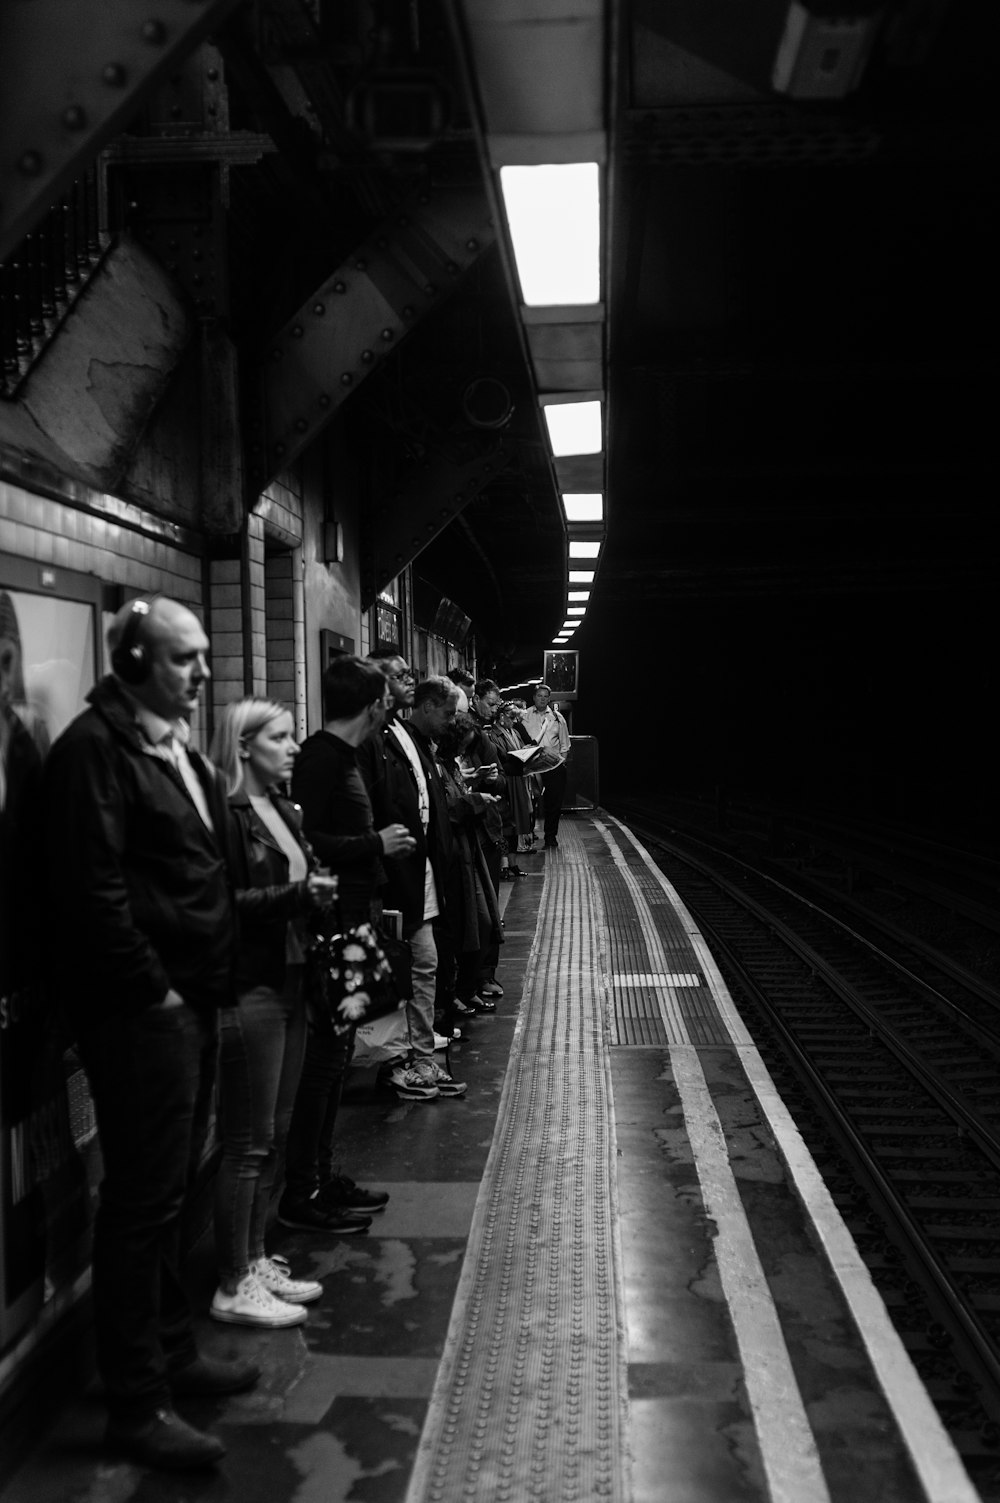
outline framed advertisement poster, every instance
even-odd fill
[[[543,681],[551,688],[553,699],[559,701],[575,701],[578,697],[578,666],[579,652],[575,650],[549,650],[544,653]]]
[[[82,708],[98,674],[102,587],[96,578],[0,554],[0,1350],[8,1346],[33,1319],[41,1306],[73,1282],[86,1262],[90,1220],[90,1187],[86,1156],[95,1133],[82,1070],[75,1081],[42,995],[39,974],[44,935],[43,869],[41,860],[39,784],[47,748]]]

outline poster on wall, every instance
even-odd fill
[[[74,1081],[65,1047],[39,984],[38,963],[43,947],[57,938],[45,934],[39,786],[47,748],[82,707],[98,673],[97,640],[101,586],[95,578],[42,568],[28,560],[0,558],[0,1349],[8,1346],[31,1322],[42,1304],[74,1281],[86,1263],[94,1166],[87,1161],[96,1152],[92,1116],[82,1071]]]
[[[551,650],[544,653],[543,681],[551,688],[553,699],[557,701],[575,701],[578,697],[578,664],[579,652],[575,650]]]

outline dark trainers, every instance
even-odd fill
[[[281,1225],[294,1229],[348,1235],[366,1232],[370,1224],[370,1217],[353,1213],[320,1200],[317,1194],[310,1199],[297,1201],[282,1198],[278,1205],[277,1218]]]
[[[331,1206],[340,1211],[353,1212],[369,1216],[385,1210],[389,1197],[387,1192],[370,1190],[357,1184],[348,1175],[336,1174],[321,1188],[318,1198],[322,1205]]]
[[[255,1363],[241,1359],[232,1360],[219,1358],[203,1353],[186,1365],[168,1371],[168,1380],[171,1392],[176,1397],[217,1398],[244,1392],[254,1387],[261,1377],[261,1368]]]
[[[185,1470],[215,1465],[226,1455],[226,1448],[218,1438],[198,1430],[187,1423],[171,1409],[160,1409],[142,1420],[110,1419],[105,1437],[108,1446],[127,1455],[142,1465],[168,1470]]]

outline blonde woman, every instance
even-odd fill
[[[306,1034],[306,1019],[301,987],[303,956],[295,922],[335,895],[336,880],[318,873],[313,853],[301,834],[299,810],[278,791],[290,776],[297,752],[292,714],[276,701],[248,697],[225,707],[210,752],[226,781],[231,815],[231,857],[240,927],[236,982],[237,1004],[220,1012],[219,1121],[223,1155],[216,1186],[215,1239],[221,1279],[209,1311],[216,1321],[275,1328],[300,1324],[306,1319],[305,1304],[322,1296],[322,1285],[315,1281],[292,1279],[285,1260],[266,1256],[264,1242],[269,1206],[301,1070]]]

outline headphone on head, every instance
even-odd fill
[[[111,667],[116,676],[128,685],[138,685],[144,682],[149,673],[149,654],[141,639],[144,624],[158,595],[135,598],[130,604],[129,612],[119,640],[111,654]]]

